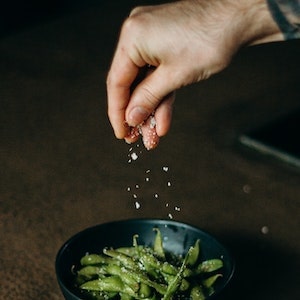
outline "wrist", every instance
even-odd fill
[[[240,2],[242,6],[240,11],[243,13],[236,12],[239,13],[240,23],[241,24],[239,33],[242,38],[241,44],[246,45],[252,45],[265,43],[270,42],[280,41],[284,40],[284,35],[275,21],[266,0],[244,0]]]

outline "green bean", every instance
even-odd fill
[[[140,253],[140,257],[139,258],[142,263],[147,267],[151,267],[155,269],[159,272],[175,275],[178,273],[178,268],[171,264],[166,261],[160,261],[151,253],[145,249],[142,249]]]
[[[90,291],[96,291],[111,292],[115,292],[119,293],[120,292],[125,293],[135,298],[138,298],[138,296],[130,287],[123,283],[119,276],[110,276],[102,279],[96,280],[88,281],[81,285],[80,288]]]
[[[176,297],[188,297],[192,300],[203,300],[215,292],[214,287],[216,280],[223,275],[215,272],[223,267],[223,261],[217,258],[201,261],[200,239],[196,240],[193,246],[190,247],[184,258],[164,251],[162,234],[158,228],[154,228],[155,236],[153,246],[138,245],[138,235],[133,235],[133,245],[129,247],[109,248],[103,248],[103,254],[88,254],[82,257],[80,261],[80,266],[77,271],[76,280],[77,286],[83,290],[96,300],[106,300],[114,298],[116,300],[156,300],[160,299],[167,300],[176,299]]]
[[[134,270],[137,269],[137,265],[133,259],[129,256],[128,256],[121,252],[116,251],[116,250],[104,248],[103,250],[104,254],[105,254],[115,259],[127,267]]]
[[[139,284],[132,274],[132,272],[129,272],[126,268],[116,265],[110,264],[105,267],[106,272],[111,275],[115,275],[120,277],[125,284],[126,284],[136,292],[139,290]]]
[[[198,265],[196,271],[199,275],[199,273],[203,273],[212,272],[217,270],[223,267],[223,261],[220,259],[211,259],[204,261]]]
[[[104,253],[119,260],[125,267],[130,269],[131,270],[131,274],[136,280],[144,283],[147,284],[157,290],[160,294],[164,294],[166,288],[162,285],[151,280],[144,274],[141,271],[138,267],[138,263],[137,265],[132,258],[125,255],[112,249],[103,249]]]
[[[116,249],[114,249],[118,252],[120,252],[128,256],[132,257],[136,255],[136,249],[133,247],[121,247]]]
[[[196,285],[191,289],[190,296],[191,300],[205,300],[205,296],[202,288],[200,285]]]
[[[188,290],[190,286],[190,284],[188,280],[184,278],[183,277],[181,283],[179,287],[179,291],[183,292]],[[173,281],[175,276],[173,275],[168,274],[164,273],[163,276],[166,282],[169,284]]]
[[[162,236],[160,230],[157,228],[152,229],[156,232],[156,236],[155,236],[153,248],[155,253],[159,258],[164,259],[165,259],[165,252],[164,252]]]
[[[140,285],[139,294],[140,297],[143,298],[149,298],[152,294],[152,290],[150,286],[142,282]]]
[[[90,254],[83,256],[80,261],[80,263],[82,266],[91,265],[103,264],[114,263],[114,261],[112,260],[107,256],[96,254]]]
[[[122,292],[119,293],[120,297],[120,300],[133,300],[134,298],[132,296]]]
[[[105,268],[101,266],[100,267],[98,266],[89,265],[82,268],[78,271],[78,275],[85,277],[87,280],[96,277],[94,276],[99,276],[101,274],[105,274],[106,272]]]
[[[189,262],[191,254],[192,255],[194,255],[193,250],[194,252],[193,247],[191,247],[185,257],[179,270],[174,278],[169,284],[166,292],[163,298],[163,300],[167,300],[172,299],[173,295],[176,293],[178,289],[181,284],[183,277],[183,273],[185,269],[188,262]]]
[[[223,277],[222,276],[221,274],[216,274],[202,281],[203,286],[206,286],[204,287],[209,288],[213,286],[216,281],[219,277]]]
[[[93,299],[98,300],[106,300],[111,299],[117,296],[119,294],[115,292],[108,292],[94,291],[90,291],[87,293],[93,297]]]
[[[194,246],[190,248],[189,252],[189,256],[187,261],[187,265],[192,266],[198,261],[200,249],[200,241],[201,240],[197,239]]]
[[[167,288],[166,286],[160,283],[153,281],[145,274],[140,271],[132,271],[132,275],[137,281],[145,284],[153,288],[159,293],[163,295],[166,292]]]

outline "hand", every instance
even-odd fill
[[[154,117],[156,125],[155,130],[157,143],[159,137],[165,135],[170,128],[174,95],[174,91],[189,84],[208,78],[226,67],[241,46],[282,39],[279,29],[272,19],[264,0],[242,0],[238,1],[228,0],[197,0],[186,0],[155,6],[139,7],[133,10],[123,25],[117,47],[107,79],[108,105],[108,115],[117,138],[124,138],[128,142],[134,142],[138,137],[137,133],[142,132],[145,136],[150,130],[148,117]],[[140,72],[149,65],[153,67],[153,72],[144,77],[133,89],[133,85]],[[136,126],[140,126],[140,130],[138,132]]]

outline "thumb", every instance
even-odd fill
[[[170,71],[170,69],[161,65],[152,72],[147,76],[137,85],[132,94],[126,111],[126,119],[127,123],[131,126],[136,126],[140,124],[148,118],[156,109],[168,94],[169,94],[181,86],[176,84],[174,78],[174,73]]]

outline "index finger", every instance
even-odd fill
[[[116,51],[108,74],[107,81],[108,112],[108,115],[116,137],[120,139],[124,138],[129,133],[129,128],[125,121],[125,111],[130,99],[131,87],[137,76],[140,68],[132,61],[125,49],[126,48],[119,45]]]

